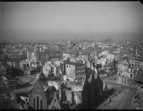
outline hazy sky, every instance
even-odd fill
[[[0,4],[0,22],[1,40],[11,39],[12,40],[41,40],[60,39],[58,40],[65,39],[90,39],[99,40],[107,38],[118,38],[118,34],[121,39],[135,39],[143,37],[143,5],[139,2],[6,2],[6,6],[5,10],[6,20],[4,24],[2,24],[2,1]],[[2,37],[6,34],[6,37]],[[4,31],[5,25],[6,27]]]

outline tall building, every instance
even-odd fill
[[[76,81],[74,80],[80,81],[84,81],[85,79],[85,64],[79,63],[69,62],[65,61],[64,63],[65,67],[65,74],[66,74],[68,79],[71,81]]]
[[[135,72],[134,74],[135,70],[131,68],[129,68],[129,64],[126,62],[121,62],[123,63],[119,63],[117,67],[117,79],[118,83],[122,83],[127,85],[131,85],[134,84],[134,80],[133,80],[135,76]]]
[[[139,67],[139,63],[141,62],[137,61],[139,60],[133,59],[128,60],[130,61],[130,67],[133,69]]]

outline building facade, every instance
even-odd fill
[[[143,109],[143,83],[138,89],[135,96],[133,97],[132,101],[134,106],[136,106],[136,108]]]
[[[49,60],[49,56],[48,53],[44,52],[37,52],[37,61],[40,61],[45,62]]]
[[[46,96],[45,95],[43,90],[42,87],[39,82],[36,82],[35,86],[34,87],[29,93],[28,98],[29,96],[29,106],[33,109],[48,109]]]
[[[135,71],[134,69],[128,67],[128,64],[124,64],[120,63],[122,64],[118,64],[117,75],[117,79],[118,83],[122,83],[127,85],[131,85],[134,84],[134,80],[133,80],[135,76],[134,70]]]
[[[74,80],[80,81],[84,81],[85,79],[85,64],[80,63],[68,62],[63,63],[65,64],[65,74],[66,74],[68,79],[72,81],[76,81]]]
[[[48,105],[48,109],[61,109],[61,105],[60,105],[56,95],[56,93],[54,93],[54,96],[49,106]]]
[[[134,59],[130,59],[129,62],[130,62],[130,66],[133,70],[133,68],[138,68],[140,65],[139,66],[140,62]]]

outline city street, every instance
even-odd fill
[[[119,86],[127,88],[131,88],[136,89],[139,88],[134,86],[129,86],[121,84],[110,82],[108,81],[104,81],[106,84]]]
[[[135,108],[132,104],[132,98],[136,93],[136,89],[131,89],[133,90],[127,89],[121,93],[116,99],[112,105],[114,108],[119,109],[135,109]]]
[[[137,89],[126,88],[121,90],[123,91],[120,93],[117,91],[119,93],[116,93],[116,96],[113,96],[109,98],[109,100],[104,102],[99,108],[100,109],[134,109],[137,107],[133,106],[132,101],[132,99],[136,93]]]

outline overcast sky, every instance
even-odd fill
[[[2,38],[1,40],[7,39],[16,40],[49,40],[53,39],[54,40],[59,39],[57,40],[68,39],[82,39],[101,40],[107,38],[118,38],[118,34],[120,39],[138,39],[142,36],[143,38],[143,5],[139,2],[6,2],[6,6],[5,10],[6,20],[4,24],[2,24],[2,1],[0,4],[0,29]],[[7,34],[4,38],[4,34]],[[5,31],[4,26],[6,26]]]

